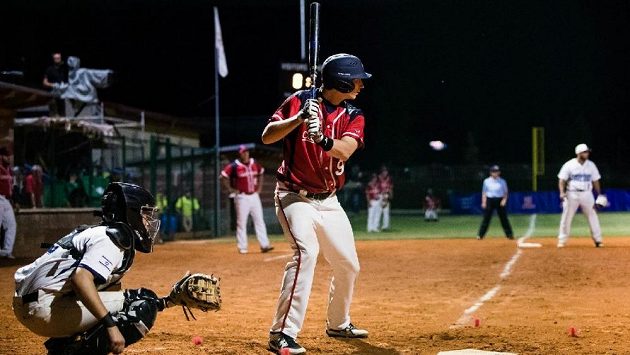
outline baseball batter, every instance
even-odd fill
[[[262,205],[259,194],[262,188],[264,169],[260,164],[250,157],[250,153],[246,146],[239,146],[240,159],[237,159],[225,166],[221,173],[223,184],[234,197],[237,221],[236,228],[237,247],[240,253],[244,254],[248,253],[247,222],[249,215],[251,215],[254,223],[256,235],[260,245],[261,252],[265,253],[274,250],[268,239],[266,227],[263,217],[263,212]]]
[[[320,247],[333,272],[328,303],[326,332],[328,336],[354,338],[368,336],[368,331],[356,328],[351,322],[350,309],[355,281],[360,270],[351,224],[335,193],[345,182],[344,164],[357,149],[363,146],[364,132],[364,116],[361,110],[347,102],[355,99],[363,88],[363,80],[372,77],[365,70],[359,58],[346,54],[336,54],[326,59],[322,66],[323,86],[317,90],[317,99],[312,99],[312,91],[300,91],[289,97],[272,116],[262,135],[263,143],[269,144],[282,140],[284,159],[277,172],[277,185],[275,198],[277,215],[286,237],[294,251],[293,258],[286,266],[276,311],[270,331],[269,347],[272,351],[299,354],[307,352],[295,340],[302,327],[311,290],[315,267]]]
[[[570,160],[563,165],[558,175],[559,181],[558,186],[563,208],[563,212],[561,218],[557,245],[559,249],[565,246],[569,237],[572,220],[579,206],[587,218],[590,228],[593,240],[596,247],[602,247],[602,238],[600,225],[595,207],[595,200],[592,191],[594,189],[596,193],[605,199],[601,193],[600,181],[601,177],[597,167],[593,162],[589,160],[590,148],[585,144],[580,144],[575,147],[576,158]]]
[[[132,265],[136,251],[150,253],[159,228],[154,197],[148,192],[135,184],[113,183],[107,187],[102,201],[103,223],[95,226],[81,226],[56,242],[47,252],[32,263],[17,270],[15,274],[16,291],[13,300],[13,309],[18,321],[35,334],[51,338],[44,343],[49,354],[95,354],[122,353],[125,347],[142,339],[152,327],[160,310],[178,304],[173,294],[160,298],[152,291],[145,288],[120,291],[120,281]]]

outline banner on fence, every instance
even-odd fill
[[[537,213],[559,213],[562,211],[561,202],[557,191],[540,191],[538,192],[511,192],[507,205],[509,213],[522,213],[526,214]],[[480,214],[482,211],[481,206],[481,193],[475,193],[473,194],[453,194],[450,199],[451,211],[452,214]],[[630,191],[617,189],[609,189],[605,191],[610,204],[604,211],[630,211]]]

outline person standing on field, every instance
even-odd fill
[[[380,186],[379,186],[377,174],[374,173],[369,183],[367,184],[365,193],[368,204],[367,233],[380,232],[379,227],[379,221],[382,207],[381,202]]]
[[[390,226],[391,200],[393,199],[393,189],[394,187],[391,176],[389,174],[387,167],[383,165],[380,172],[378,176],[378,180],[379,188],[381,196],[380,198],[381,202],[381,212],[376,220],[380,220],[380,216],[382,213],[382,228],[379,230],[386,231],[390,229]]]
[[[348,54],[336,54],[326,59],[322,66],[323,85],[317,89],[298,91],[287,99],[272,116],[262,135],[263,144],[271,144],[282,140],[283,146],[283,160],[276,174],[277,182],[275,198],[277,215],[285,235],[293,251],[293,257],[285,266],[281,289],[269,336],[269,349],[279,354],[301,354],[307,351],[295,341],[304,321],[320,247],[331,267],[333,275],[329,291],[326,328],[326,335],[330,337],[361,338],[368,336],[368,331],[354,326],[350,317],[350,309],[356,279],[360,269],[352,227],[347,215],[338,200],[336,193],[345,183],[345,163],[364,143],[365,118],[361,110],[352,105],[349,101],[356,99],[364,87],[363,80],[372,77],[365,70],[359,58]]]
[[[264,168],[250,156],[249,149],[242,144],[239,148],[240,159],[235,160],[226,166],[221,173],[221,178],[223,185],[230,193],[234,195],[234,201],[237,221],[236,228],[237,247],[240,254],[248,254],[247,222],[250,215],[253,219],[256,235],[260,245],[261,253],[267,253],[275,248],[271,245],[268,239],[266,227],[263,216],[263,210],[260,195],[263,186]]]
[[[493,165],[490,169],[490,176],[484,180],[482,191],[482,201],[481,206],[483,210],[483,218],[477,238],[479,240],[484,239],[490,223],[493,214],[496,209],[499,216],[506,238],[514,240],[512,228],[507,216],[506,206],[508,199],[508,188],[507,183],[504,179],[500,177],[501,172],[498,165]]]
[[[593,188],[598,196],[598,203],[601,198],[607,199],[602,195],[600,182],[601,176],[597,167],[593,162],[589,160],[590,154],[590,148],[585,144],[580,144],[575,147],[576,157],[566,162],[562,167],[558,175],[558,186],[563,208],[560,224],[557,247],[561,248],[565,246],[570,234],[571,222],[579,206],[587,219],[589,224],[593,241],[596,247],[602,247],[602,235],[599,221],[595,207],[596,202],[592,192]]]

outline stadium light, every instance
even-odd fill
[[[292,85],[293,89],[298,90],[302,88],[303,84],[304,77],[302,73],[296,72],[298,73],[294,73],[292,77]]]

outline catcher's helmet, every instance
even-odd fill
[[[137,185],[126,183],[115,182],[108,185],[104,193],[102,200],[102,205],[103,219],[105,223],[112,223],[119,222],[127,225],[134,231],[134,245],[135,249],[141,252],[148,253],[152,251],[155,238],[159,230],[160,222],[157,216],[156,202],[152,194],[143,188]]]
[[[333,89],[333,88],[343,93],[348,93],[354,91],[354,86],[353,79],[366,79],[371,78],[372,75],[366,72],[362,63],[358,57],[348,54],[343,53],[333,55],[327,58],[322,65],[322,72],[323,84],[325,88]]]

